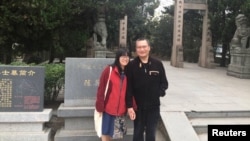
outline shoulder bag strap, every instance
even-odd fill
[[[108,80],[106,86],[104,96],[104,100],[106,97],[106,96],[109,84],[111,74],[112,70],[112,66],[110,66],[110,68]]]

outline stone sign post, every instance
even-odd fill
[[[10,66],[4,65],[0,67],[0,141],[50,141],[50,129],[44,128],[44,123],[49,121],[52,115],[52,109],[44,109],[43,100],[44,102],[44,67],[39,67],[31,66],[33,67]]]
[[[119,47],[127,47],[127,15],[123,17],[125,18],[123,19],[121,19],[120,22],[119,38]]]

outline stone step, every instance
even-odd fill
[[[76,131],[70,130],[71,131],[63,130],[64,129],[60,130],[56,133],[55,137],[55,141],[100,141],[100,138],[98,138],[95,131],[93,130],[74,130]],[[131,140],[132,140],[133,131],[130,127],[127,132],[127,136],[126,134],[123,139],[113,139],[114,141]]]
[[[50,139],[51,129],[46,128],[42,131],[38,132],[19,132],[21,131],[16,132],[12,131],[14,132],[0,132],[0,141],[50,141]]]
[[[200,140],[201,141],[207,141],[208,139],[207,140],[208,136],[207,138],[207,133],[200,133],[202,134],[198,134],[198,136]]]
[[[186,112],[186,114],[189,119],[196,118],[206,118],[213,117],[211,118],[222,117],[250,117],[250,111],[193,111],[191,112]]]
[[[191,122],[192,126],[205,126],[215,124],[217,125],[218,124],[232,125],[237,124],[237,125],[240,124],[250,124],[250,118],[248,117],[243,117],[233,118],[235,117],[231,118],[229,117],[227,118],[196,118],[190,119],[190,124]]]

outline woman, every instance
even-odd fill
[[[103,71],[100,78],[100,81],[97,92],[96,106],[96,110],[99,112],[103,114],[102,131],[102,138],[101,136],[102,141],[110,141],[113,135],[114,131],[114,121],[116,116],[123,116],[126,114],[127,108],[126,110],[125,98],[127,82],[127,79],[124,72],[125,72],[126,65],[128,64],[129,60],[128,51],[124,48],[120,48],[116,53],[115,61],[112,65],[106,67]],[[105,89],[108,81],[110,69],[110,66],[112,67],[107,93],[105,99],[104,96]]]

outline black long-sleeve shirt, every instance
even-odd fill
[[[165,71],[164,67],[161,61],[158,60],[151,57],[149,57],[148,63],[144,64],[140,61],[139,57],[137,57],[129,63],[127,67],[127,85],[126,102],[127,108],[129,108],[133,107],[132,97],[134,96],[137,106],[138,110],[139,109],[141,108],[146,109],[160,105],[160,96],[165,96],[165,91],[168,87],[168,82]]]

